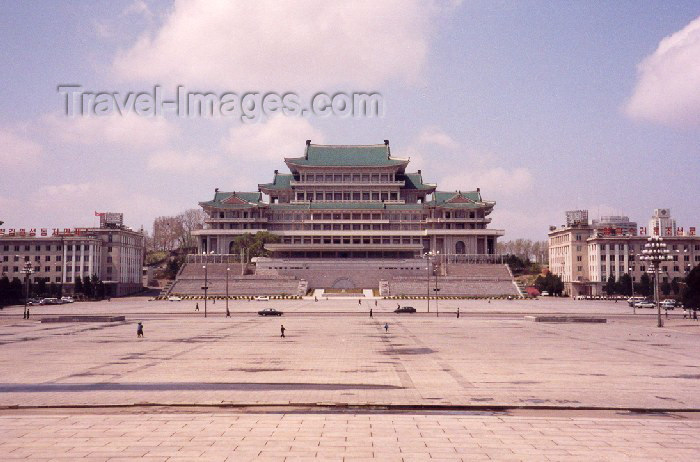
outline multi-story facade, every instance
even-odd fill
[[[33,229],[0,229],[0,277],[6,276],[11,280],[15,278],[25,280],[23,270],[27,262],[31,262],[32,268],[31,281],[38,282],[41,278],[48,284],[62,285],[65,293],[72,293],[74,284],[77,278],[85,279],[96,276],[104,282],[110,295],[119,296],[135,293],[142,289],[141,276],[145,250],[144,234],[125,227],[109,228],[40,229],[38,233]]]
[[[565,292],[571,295],[602,295],[604,285],[611,275],[616,281],[624,274],[630,274],[634,283],[639,281],[643,273],[650,271],[648,266],[639,259],[648,237],[645,227],[638,231],[624,224],[630,222],[626,217],[613,217],[622,219],[604,219],[589,225],[586,214],[585,219],[569,222],[560,228],[550,227],[549,236],[550,271],[561,277],[565,287]],[[672,227],[673,232],[663,236],[668,246],[672,260],[662,266],[660,276],[662,283],[685,277],[692,268],[700,264],[700,237],[695,235],[695,228],[691,228],[686,232],[676,227],[674,220]],[[655,209],[653,220],[658,217],[658,211],[667,209]],[[615,227],[603,226],[615,223]],[[669,213],[664,218],[671,220]]]
[[[315,145],[307,141],[303,157],[284,159],[291,173],[275,172],[272,182],[259,185],[258,192],[216,192],[212,200],[200,203],[207,215],[204,229],[195,232],[200,253],[231,254],[234,239],[241,234],[268,231],[280,237],[279,242],[265,245],[274,258],[414,258],[431,251],[447,255],[489,255],[495,253],[497,239],[505,231],[487,228],[495,202],[482,200],[480,190],[446,192],[437,190],[437,185],[424,182],[421,170],[411,173],[405,171],[410,160],[392,157],[388,141],[381,145],[346,146],[340,145]]]

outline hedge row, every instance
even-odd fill
[[[504,295],[498,296],[472,296],[466,295],[464,296],[439,296],[437,300],[462,300],[466,299],[483,300],[496,300],[519,299],[523,299],[526,297]],[[395,296],[384,296],[383,299],[406,300],[422,300],[426,299],[426,296],[416,296],[399,295]],[[432,296],[429,299],[434,300],[436,298]]]
[[[205,297],[202,295],[186,295],[172,294],[168,296],[160,296],[156,297],[156,300],[168,300],[168,297],[173,296],[177,296],[185,300],[204,300]],[[292,300],[301,299],[301,297],[294,295],[269,295],[270,300]],[[242,295],[236,296],[232,295],[227,298],[230,300],[253,300],[256,296],[246,296]],[[224,296],[208,296],[207,299],[210,300],[224,300],[228,297]]]

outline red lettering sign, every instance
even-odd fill
[[[41,230],[41,236],[47,236],[48,234],[47,229],[43,228]]]
[[[696,228],[694,227],[690,227],[689,231],[690,235],[691,236],[695,236],[696,234]]]
[[[22,229],[19,230],[19,236],[25,236],[26,234],[26,230],[22,228]]]
[[[666,227],[666,233],[667,235],[671,235],[672,233],[672,228],[670,227]]]
[[[29,236],[36,236],[36,229],[30,229],[29,232]]]
[[[60,234],[60,230],[56,228],[54,228],[52,232],[52,236],[58,236]]]
[[[5,229],[0,229],[0,236],[5,235]]]
[[[15,233],[16,235],[15,229],[9,229],[8,235],[11,236],[15,236]]]

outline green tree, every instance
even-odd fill
[[[7,276],[3,276],[0,280],[0,308],[9,304],[10,300],[10,282]]]
[[[616,282],[614,276],[610,275],[608,278],[606,283],[603,288],[607,295],[612,295],[616,293]]]
[[[268,256],[269,252],[264,248],[265,244],[279,242],[280,237],[266,231],[260,231],[254,234],[247,233],[237,237],[233,241],[232,252],[238,254],[245,253],[248,259],[256,257],[261,257]]]
[[[671,290],[674,296],[678,296],[680,292],[680,288],[679,279],[678,277],[674,277],[671,283]]]
[[[661,293],[665,296],[668,296],[671,292],[672,288],[670,283],[666,281],[660,284],[660,289]]]
[[[74,289],[74,293],[77,294],[82,294],[84,293],[84,289],[82,280],[80,276],[76,276],[75,278]]]
[[[89,276],[84,278],[83,285],[83,292],[85,296],[89,298],[93,298],[94,296],[94,286],[90,277]]]
[[[686,286],[682,298],[685,306],[694,310],[700,309],[700,265],[697,265],[688,275],[685,280]]]
[[[12,303],[16,303],[20,301],[23,297],[23,285],[21,281],[17,278],[13,278],[13,279],[10,283],[9,295],[9,299]]]
[[[640,279],[640,283],[637,287],[637,292],[643,296],[648,297],[652,295],[653,291],[653,287],[651,283],[651,279],[647,273],[643,273]]]
[[[46,296],[47,293],[46,282],[45,278],[39,278],[37,282],[36,287],[34,291],[34,294],[41,297]]]
[[[623,295],[628,296],[632,295],[632,277],[628,274],[623,274],[619,279],[617,283],[617,288],[616,293]]]
[[[561,295],[564,290],[564,284],[559,276],[555,275],[550,272],[543,276],[538,276],[535,281],[534,286],[541,292],[548,292],[554,295]]]

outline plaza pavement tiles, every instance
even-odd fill
[[[267,414],[171,413],[97,414],[0,415],[0,459],[6,461],[24,460],[43,461],[196,461],[303,461],[307,460],[450,461],[498,460],[555,461],[617,461],[650,460],[691,461],[700,459],[700,448],[697,442],[700,421],[675,418],[536,417],[495,415],[327,414]]]
[[[136,460],[287,460],[291,458],[407,460],[442,459],[547,460],[700,460],[697,440],[699,400],[696,388],[700,377],[700,324],[673,312],[660,330],[650,309],[634,315],[624,303],[559,300],[527,301],[440,301],[440,317],[422,301],[362,300],[231,302],[232,318],[224,317],[224,301],[209,305],[209,318],[193,310],[195,302],[153,302],[140,298],[33,308],[31,320],[22,319],[22,307],[10,307],[0,312],[0,460],[23,458],[34,460]],[[608,318],[607,324],[554,324],[527,322],[524,314],[598,315]],[[126,315],[126,323],[39,323],[39,318],[58,314]],[[281,318],[257,317],[256,310],[271,306],[286,312]],[[414,305],[420,313],[397,315],[392,312],[398,303]],[[591,411],[592,415],[562,416],[564,410]],[[656,412],[650,416],[620,417],[629,411]],[[145,338],[136,339],[136,322],[144,322]],[[536,415],[513,415],[513,411],[531,409]],[[464,415],[471,410],[491,411],[475,415]],[[280,324],[286,327],[286,338],[280,338]],[[613,413],[603,419],[596,409]],[[181,411],[189,407],[200,409],[193,413]]]

